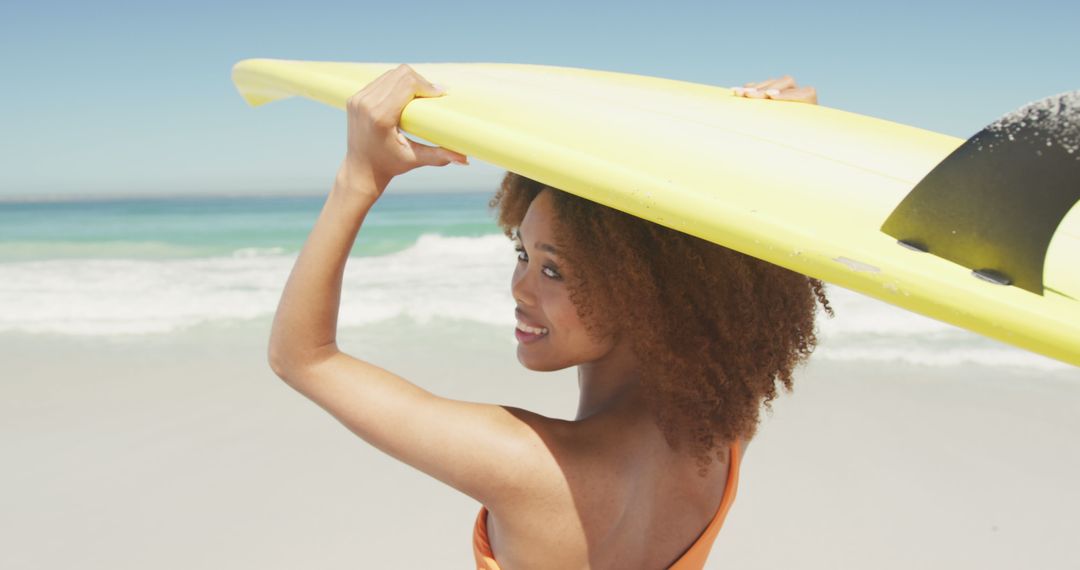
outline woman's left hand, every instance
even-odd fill
[[[748,82],[742,87],[731,88],[736,96],[741,96],[760,99],[764,98],[818,104],[816,89],[811,86],[798,87],[795,80],[791,75],[785,75],[780,78],[775,78],[759,82]]]
[[[436,97],[444,95],[445,91],[426,80],[408,65],[403,64],[378,77],[348,99],[346,107],[348,118],[348,143],[346,159],[341,168],[347,168],[352,175],[373,176],[379,195],[393,177],[421,166],[444,166],[452,162],[468,165],[466,156],[448,149],[418,143],[407,138],[399,129],[400,116],[405,106],[415,97]]]

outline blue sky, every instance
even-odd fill
[[[816,86],[822,104],[967,138],[998,116],[1035,99],[1080,88],[1080,2],[799,2],[595,2],[458,2],[244,3],[58,2],[17,0],[0,4],[0,60],[3,64],[0,104],[0,197],[104,194],[313,193],[327,192],[345,149],[345,117],[342,111],[297,98],[258,108],[248,107],[233,89],[229,74],[234,62],[251,57],[347,61],[426,62],[517,62],[603,69],[730,86],[790,73],[801,83]],[[401,190],[493,189],[500,170],[476,160],[467,168],[421,169],[395,182]]]

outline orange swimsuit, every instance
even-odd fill
[[[739,443],[735,441],[730,450],[730,458],[727,483],[717,512],[698,539],[689,548],[668,570],[699,570],[703,568],[714,541],[737,492],[738,477],[741,454]],[[501,570],[489,545],[487,530],[487,509],[482,506],[474,526],[473,547],[477,570]]]

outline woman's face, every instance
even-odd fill
[[[552,371],[596,360],[610,352],[614,344],[610,337],[599,342],[589,336],[569,297],[567,282],[571,275],[571,269],[562,264],[555,246],[553,224],[555,215],[551,190],[545,189],[538,194],[531,204],[519,227],[515,245],[518,249],[518,259],[512,280],[512,293],[517,305],[516,313],[518,324],[515,333],[518,339],[517,358],[526,368],[538,371]],[[545,329],[538,334],[525,333],[522,328]]]

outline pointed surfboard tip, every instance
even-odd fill
[[[243,59],[232,66],[231,78],[239,94],[250,106],[255,107],[274,101],[291,97],[295,93],[283,90],[267,79],[266,70],[282,63],[284,61],[263,58]]]

